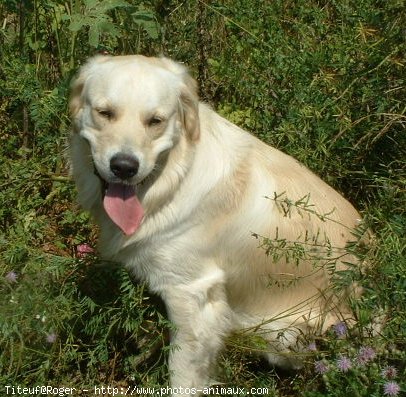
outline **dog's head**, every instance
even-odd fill
[[[120,196],[123,200],[156,169],[158,159],[176,145],[182,137],[191,143],[199,140],[198,100],[195,81],[189,75],[185,67],[166,58],[148,58],[141,56],[99,56],[92,59],[82,67],[71,88],[70,111],[73,122],[73,131],[89,144],[95,171],[107,185],[115,188],[107,191],[107,195]]]
[[[151,172],[158,155],[174,146],[183,132],[189,140],[196,141],[199,137],[198,100],[196,92],[196,83],[189,75],[185,67],[166,58],[148,58],[140,56],[125,56],[121,57],[99,56],[90,60],[80,71],[72,86],[69,106],[74,125],[74,130],[90,143],[95,166],[101,177],[108,182],[118,182],[139,183]]]

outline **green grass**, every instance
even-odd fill
[[[253,0],[206,2],[117,1],[106,2],[95,12],[94,1],[63,2],[59,1],[26,2],[21,9],[15,1],[7,0],[0,5],[3,24],[0,29],[0,267],[0,385],[30,386],[39,385],[67,386],[85,389],[95,385],[160,387],[167,383],[168,323],[160,306],[142,285],[136,285],[117,264],[102,263],[95,254],[79,255],[78,248],[85,244],[95,246],[97,230],[75,204],[75,193],[64,155],[69,126],[66,108],[69,81],[78,66],[95,51],[122,53],[140,52],[149,55],[164,53],[188,64],[200,83],[201,95],[227,118],[302,161],[352,201],[374,233],[373,243],[368,248],[352,247],[358,257],[370,265],[366,270],[341,274],[340,282],[356,279],[365,289],[364,297],[353,305],[360,323],[342,339],[333,330],[315,342],[317,349],[308,351],[305,368],[297,373],[283,373],[270,368],[247,350],[262,348],[261,341],[238,334],[229,340],[220,360],[220,379],[228,386],[268,388],[270,396],[382,396],[389,381],[395,381],[406,393],[406,190],[405,39],[406,18],[401,1],[282,1],[262,2]],[[388,315],[381,335],[372,338],[365,330],[379,307]],[[364,363],[359,356],[361,347],[372,347],[375,354]],[[340,371],[336,363],[344,357],[352,363],[347,372]],[[386,370],[387,366],[397,368],[392,380]],[[320,373],[321,363],[327,364],[328,372]]]

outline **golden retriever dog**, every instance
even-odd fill
[[[81,205],[92,214],[100,228],[99,250],[103,258],[124,264],[139,280],[147,283],[151,291],[162,297],[174,327],[171,337],[172,348],[169,356],[170,383],[173,388],[202,388],[213,383],[212,367],[227,335],[241,330],[260,335],[269,347],[262,353],[272,364],[287,367],[300,367],[300,354],[303,336],[320,334],[333,324],[350,316],[345,303],[346,290],[337,296],[331,287],[331,279],[335,271],[346,269],[345,262],[354,261],[345,248],[348,241],[354,240],[351,231],[359,222],[360,216],[350,203],[295,159],[266,144],[226,120],[198,99],[196,84],[184,66],[166,58],[136,56],[97,56],[82,67],[72,86],[70,109],[73,125],[70,147],[70,159]]]

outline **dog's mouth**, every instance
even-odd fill
[[[137,195],[137,184],[136,186],[123,183],[109,183],[103,179],[95,167],[95,174],[98,176],[102,183],[103,207],[109,217],[122,231],[126,235],[131,235],[135,233],[141,225],[144,215],[144,210],[140,201]]]

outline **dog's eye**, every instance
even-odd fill
[[[114,116],[113,111],[112,111],[108,109],[96,109],[97,113],[104,118],[109,119],[110,119]]]
[[[151,117],[148,121],[148,124],[150,127],[159,125],[160,124],[163,122],[163,119],[157,116],[155,116]]]

